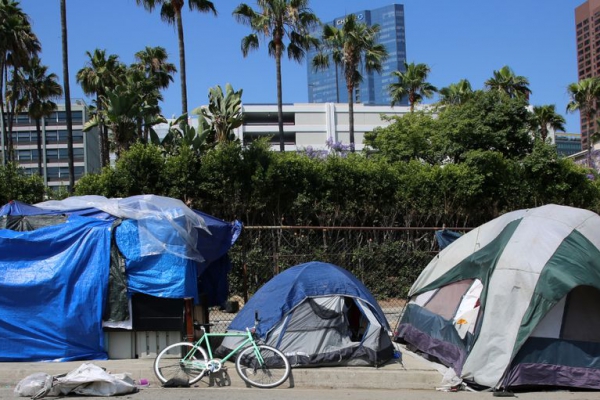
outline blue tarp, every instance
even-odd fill
[[[376,300],[365,286],[350,272],[336,265],[314,261],[292,267],[275,276],[258,290],[232,321],[228,329],[233,330],[244,331],[248,327],[254,326],[255,310],[259,313],[260,323],[256,332],[263,338],[290,311],[308,297],[341,295],[350,297],[359,298],[371,305],[372,310],[381,322],[387,324],[387,320]]]
[[[19,232],[4,229],[0,231],[0,361],[19,361],[97,359],[107,359],[104,347],[102,325],[102,313],[107,290],[110,255],[106,250],[110,245],[112,223],[97,219],[74,216],[67,223],[41,228],[35,231]]]
[[[443,229],[444,230],[439,230],[435,232],[435,236],[440,250],[442,250],[449,245],[462,236],[461,233],[449,230]]]
[[[150,255],[141,255],[137,227],[138,221],[127,219],[116,229],[115,235],[119,249],[126,259],[126,267],[130,293],[141,293],[164,298],[177,298],[192,297],[199,303],[197,277],[200,277],[200,292],[206,294],[207,306],[221,305],[226,301],[228,293],[227,274],[232,267],[227,254],[241,233],[242,226],[239,220],[229,223],[197,210],[192,210],[203,219],[209,232],[198,229],[197,249],[204,259],[201,263],[169,253]],[[47,210],[13,200],[0,209],[0,215],[41,215],[54,214],[81,215],[108,220],[116,220],[114,216],[94,208],[67,210]],[[150,221],[146,223],[157,223]]]
[[[62,214],[86,216],[99,219],[112,220],[116,219],[116,217],[97,209],[93,208],[75,209],[66,211],[60,210],[52,210],[44,209],[31,205],[17,201],[11,201],[0,208],[0,216],[5,215],[20,215],[24,216],[35,215],[51,215]]]
[[[102,312],[107,299],[111,241],[112,233],[119,249],[125,258],[128,293],[141,293],[163,298],[177,298],[192,297],[199,301],[198,286],[203,290],[202,282],[212,290],[207,291],[207,306],[220,305],[227,299],[227,273],[231,267],[227,253],[238,237],[242,228],[239,222],[228,223],[198,211],[193,211],[203,218],[209,233],[198,228],[197,249],[204,259],[201,263],[169,251],[159,254],[141,255],[137,220],[124,219],[118,227],[111,229],[116,217],[94,208],[67,210],[49,210],[14,201],[0,208],[0,215],[25,216],[60,214],[69,216],[66,222],[27,232],[18,232],[0,228],[0,355],[0,361],[105,359],[102,325]],[[160,224],[159,219],[143,221],[146,229],[153,229],[148,224]],[[168,243],[171,249],[179,243],[175,240]],[[168,233],[168,228],[157,227]]]
[[[200,211],[195,210],[204,220],[209,231],[210,231],[210,236],[206,231],[198,230],[198,251],[205,256],[205,261],[198,264],[198,275],[200,279],[198,283],[199,291],[205,294],[209,306],[221,306],[226,302],[229,290],[227,275],[231,269],[231,263],[228,255],[228,251],[238,238],[242,230],[242,225],[240,221],[235,221],[230,224]]]
[[[197,288],[197,262],[191,259],[180,257],[174,254],[168,253],[144,256],[140,255],[140,246],[137,225],[139,221],[131,220],[125,220],[120,224],[115,233],[117,246],[125,258],[128,281],[128,289],[130,293],[143,293],[157,297],[170,298],[178,298],[193,297],[198,303],[199,299]]]

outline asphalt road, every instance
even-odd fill
[[[211,388],[143,388],[138,393],[115,397],[120,400],[128,399],[139,400],[196,400],[202,398],[209,398],[213,400],[229,400],[233,399],[256,400],[282,399],[289,400],[304,400],[308,399],[317,400],[422,400],[457,400],[492,399],[499,398],[488,392],[457,392],[453,393],[430,390],[369,390],[359,389],[355,390],[335,389],[275,389]],[[556,391],[554,392],[539,392],[517,393],[514,398],[529,400],[600,400],[600,392],[582,392]],[[12,388],[0,388],[0,399],[18,398],[14,393]],[[69,396],[65,399],[90,399],[89,396]]]

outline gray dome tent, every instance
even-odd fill
[[[254,316],[257,311],[261,320],[256,331],[266,344],[277,348],[286,354],[292,366],[353,365],[380,365],[393,357],[393,344],[389,334],[390,328],[383,312],[367,288],[350,272],[336,265],[320,262],[310,262],[292,267],[275,276],[258,290],[229,325],[228,331],[242,331],[254,325]],[[225,354],[239,344],[239,338],[226,337],[216,354]]]
[[[502,388],[538,385],[600,389],[600,216],[590,211],[558,205],[547,205],[538,208],[510,212],[485,224],[461,237],[437,255],[423,271],[409,292],[409,301],[395,333],[396,340],[407,344],[453,368],[459,377],[465,381],[488,387]]]

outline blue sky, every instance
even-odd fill
[[[533,93],[530,99],[532,105],[556,104],[557,111],[567,118],[566,131],[579,132],[578,114],[566,114],[565,109],[569,99],[566,87],[577,79],[574,11],[584,0],[406,0],[399,3],[405,6],[407,62],[427,63],[431,68],[430,82],[440,88],[467,78],[475,89],[480,89],[494,71],[507,64],[518,74],[528,78]],[[276,103],[275,61],[268,56],[264,45],[244,59],[240,50],[240,39],[250,32],[248,27],[237,23],[231,14],[234,8],[244,1],[232,0],[213,0],[219,16],[186,11],[183,18],[186,46],[188,101],[190,109],[207,103],[209,87],[231,83],[235,90],[242,89],[244,103]],[[134,0],[67,0],[69,67],[72,98],[81,98],[91,103],[73,79],[77,71],[86,65],[85,52],[99,48],[116,55],[126,64],[134,63],[134,53],[148,46],[163,46],[168,50],[170,62],[178,66],[178,49],[175,28],[161,21],[157,11],[149,13]],[[20,0],[21,7],[31,18],[34,30],[42,44],[42,62],[62,80],[61,37],[59,0]],[[323,22],[330,22],[334,18],[348,13],[385,6],[395,2],[390,0],[311,0],[311,8]],[[282,71],[284,103],[308,102],[306,62],[299,64],[284,59]],[[164,93],[163,113],[167,118],[180,113],[179,75],[174,82]],[[245,1],[256,9],[254,0]]]

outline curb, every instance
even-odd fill
[[[279,388],[361,389],[398,389],[431,390],[441,385],[442,375],[433,364],[417,356],[404,353],[403,363],[391,362],[378,368],[356,366],[292,368],[290,379]],[[136,359],[57,362],[0,363],[0,386],[14,388],[19,381],[34,373],[43,372],[53,376],[67,373],[77,368],[84,362],[92,363],[107,370],[111,373],[127,373],[136,381],[146,380],[148,384],[141,387],[161,387],[160,383],[154,375],[152,367],[154,359],[149,358]],[[227,362],[224,369],[201,380],[195,387],[212,387],[227,386],[241,388],[249,387],[238,375],[232,362]]]

